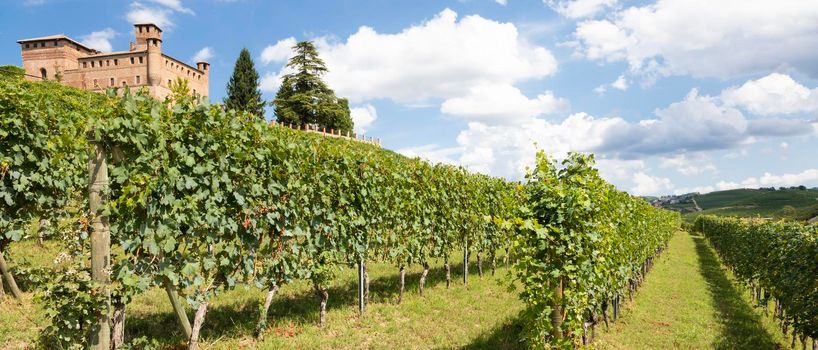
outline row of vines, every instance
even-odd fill
[[[28,239],[32,222],[44,222],[67,249],[56,261],[59,272],[37,295],[51,321],[45,326],[43,340],[48,347],[83,347],[100,314],[110,318],[112,348],[123,345],[126,306],[137,295],[155,287],[166,290],[179,322],[194,349],[211,300],[223,291],[249,284],[269,291],[260,303],[256,336],[264,334],[268,305],[278,289],[295,280],[310,281],[320,301],[320,323],[324,323],[329,284],[341,269],[375,261],[391,263],[400,271],[401,295],[405,268],[414,264],[422,265],[421,294],[430,259],[443,259],[449,280],[449,261],[475,252],[481,271],[483,261],[495,262],[498,252],[511,257],[515,268],[512,276],[523,286],[522,298],[529,304],[527,342],[534,347],[569,347],[581,337],[583,328],[639,283],[649,264],[679,225],[678,215],[659,210],[614,188],[598,176],[591,156],[572,154],[561,166],[541,155],[525,184],[464,171],[456,166],[434,165],[362,143],[277,127],[246,114],[237,113],[187,97],[183,84],[167,101],[159,102],[139,92],[107,95],[88,93],[46,82],[35,83],[0,76],[0,254],[14,241]],[[108,223],[111,232],[110,285],[102,285],[90,277],[88,237],[93,223]],[[89,173],[99,174],[103,163],[109,179],[100,189],[105,204],[99,212],[88,211]],[[180,297],[196,310],[191,324]],[[6,284],[14,277],[1,259]],[[109,294],[113,310],[106,310],[105,299]],[[556,309],[560,322],[551,322]]]
[[[782,331],[786,334],[791,326],[793,331],[793,346],[798,337],[803,343],[807,337],[818,338],[818,225],[806,225],[798,222],[770,221],[710,216],[699,216],[694,224],[694,230],[703,233],[726,265],[731,268],[737,278],[751,287],[752,296],[761,305],[767,305],[773,300],[775,304],[774,315],[781,323]]]

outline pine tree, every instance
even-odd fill
[[[261,93],[258,88],[259,84],[259,75],[255,68],[249,51],[243,47],[235,64],[233,73],[227,85],[227,97],[224,102],[227,109],[249,112],[262,118],[264,117],[264,104],[262,101]]]
[[[298,124],[314,124],[331,129],[339,130],[343,132],[352,131],[353,125],[347,99],[337,97],[332,89],[320,78],[328,71],[324,62],[318,55],[317,50],[312,42],[307,41],[298,43],[293,47],[295,54],[286,65],[294,72],[284,76],[279,90],[274,101],[276,118],[280,122]]]

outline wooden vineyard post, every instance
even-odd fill
[[[358,287],[359,309],[360,314],[363,315],[365,308],[365,300],[368,296],[368,277],[366,274],[364,258],[360,256],[358,264]],[[364,178],[366,164],[362,161],[358,161],[357,166],[357,174],[360,180]],[[361,205],[358,205],[360,210]]]
[[[563,282],[561,277],[556,283],[554,289],[554,303],[552,309],[551,315],[552,329],[552,337],[556,340],[561,339],[562,334],[561,329],[562,322],[563,316],[562,306],[563,288]]]
[[[108,185],[108,175],[105,145],[101,142],[94,142],[90,131],[88,137],[94,148],[93,154],[89,161],[89,201],[91,220],[91,254],[92,280],[102,286],[102,294],[105,299],[105,305],[102,312],[98,317],[97,321],[92,327],[90,337],[90,348],[94,350],[109,350],[111,337],[110,322],[111,305],[110,290],[110,229],[107,215],[103,214],[107,200],[102,192]]]
[[[177,321],[185,334],[186,338],[190,339],[192,334],[192,328],[184,308],[179,298],[178,293],[175,288],[171,283],[169,279],[165,278],[164,283],[164,287],[167,294],[171,303],[173,309],[176,315]]]
[[[463,266],[463,284],[467,286],[468,268],[468,240],[466,239],[464,246],[463,261],[464,265]]]
[[[359,286],[358,287],[359,309],[360,314],[363,315],[365,309],[364,280],[364,260],[360,258],[358,266],[358,282]]]

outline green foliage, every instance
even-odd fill
[[[755,220],[705,215],[698,217],[693,226],[697,230],[706,236],[719,254],[725,264],[733,268],[736,276],[747,283],[760,287],[769,292],[771,296],[779,301],[784,311],[784,321],[791,324],[801,334],[814,338],[818,336],[818,263],[818,225],[806,225],[795,222]]]
[[[0,65],[0,79],[16,78],[20,79],[24,78],[25,70],[21,67],[16,66],[12,65]]]
[[[339,130],[343,132],[351,132],[353,128],[353,122],[351,118],[347,99],[336,97],[335,93],[321,78],[327,72],[327,68],[319,56],[317,50],[311,41],[298,42],[293,48],[296,54],[289,60],[287,67],[295,72],[285,75],[274,102],[277,120],[282,123],[292,123],[297,125],[308,124],[315,124],[330,129]]]
[[[249,113],[256,116],[260,119],[264,119],[264,104],[262,100],[261,94],[258,89],[259,83],[259,77],[248,49],[243,48],[235,64],[234,69],[227,86],[227,97],[224,102],[226,108]]]
[[[27,226],[40,218],[55,222],[66,214],[65,208],[69,202],[79,200],[87,182],[87,144],[85,140],[85,119],[97,112],[97,106],[105,104],[106,96],[97,94],[91,94],[49,82],[31,82],[0,74],[0,155],[0,250],[4,245],[2,241],[23,239],[28,233]]]
[[[41,341],[46,348],[57,349],[81,349],[85,348],[88,333],[98,316],[104,309],[103,295],[100,291],[102,287],[91,279],[90,268],[82,261],[83,257],[63,254],[58,259],[69,260],[64,262],[59,262],[59,267],[53,271],[54,274],[47,288],[37,296],[38,303],[42,304],[45,311],[45,318],[50,321],[43,329],[41,335]]]
[[[611,299],[625,290],[639,275],[643,264],[664,248],[672,234],[679,228],[680,220],[678,214],[653,208],[643,200],[618,191],[602,179],[593,167],[593,157],[572,153],[560,166],[539,152],[536,166],[527,177],[521,219],[517,219],[513,254],[518,257],[514,275],[523,287],[521,297],[527,304],[525,337],[536,348],[574,348],[578,337],[582,335],[582,324],[604,311]],[[552,316],[560,320],[559,328],[555,330]]]

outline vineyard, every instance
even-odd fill
[[[486,266],[508,265],[507,278],[525,304],[523,338],[529,348],[570,348],[591,342],[595,327],[618,318],[623,300],[632,295],[682,222],[677,214],[652,207],[644,201],[617,190],[598,175],[592,156],[573,154],[560,163],[540,153],[523,183],[468,172],[461,168],[411,159],[370,144],[275,126],[250,114],[238,113],[188,97],[181,85],[170,100],[159,102],[138,91],[91,94],[44,81],[34,83],[3,74],[0,85],[0,253],[9,254],[10,243],[42,238],[59,246],[54,271],[35,293],[49,323],[42,325],[40,340],[44,348],[124,348],[130,345],[126,320],[129,304],[140,295],[162,289],[191,348],[196,350],[211,302],[218,295],[255,287],[267,292],[254,315],[253,337],[262,338],[268,330],[268,311],[280,290],[298,282],[310,285],[319,304],[319,323],[324,326],[332,282],[349,267],[359,270],[359,311],[364,313],[370,296],[369,264],[389,264],[399,273],[397,304],[404,298],[407,268],[421,265],[417,291],[423,295],[431,261],[442,261],[446,284],[469,283],[468,261],[475,257],[479,276]],[[799,293],[781,289],[779,297],[795,328],[814,327],[815,314],[805,314]],[[11,295],[20,296],[13,270],[0,258],[4,281]],[[783,283],[748,274],[776,295],[769,283]],[[453,265],[462,267],[462,282],[453,282]]]
[[[694,223],[694,229],[704,234],[709,240],[723,261],[741,281],[750,286],[752,298],[755,302],[766,310],[771,302],[774,306],[773,317],[780,322],[783,333],[787,334],[788,328],[792,328],[792,337],[791,346],[795,348],[797,340],[806,348],[809,339],[813,339],[812,348],[817,348],[814,339],[818,337],[818,260],[818,226],[801,224],[796,222],[773,222],[747,219],[699,216]]]

